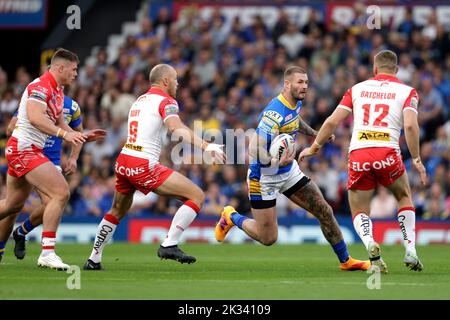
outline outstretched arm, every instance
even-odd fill
[[[195,134],[191,129],[184,125],[180,118],[177,116],[170,116],[165,119],[164,122],[170,133],[182,138],[182,140],[204,150],[204,151],[211,152],[213,156],[217,156],[218,162],[224,163],[226,160],[225,154],[222,149],[223,146],[213,143],[209,143],[205,141],[200,137]]]
[[[317,154],[322,146],[331,136],[335,131],[340,122],[344,120],[350,113],[350,111],[346,109],[337,107],[332,115],[328,117],[320,129],[312,146],[304,149],[301,153],[299,157],[299,161],[301,161],[306,157],[311,156]]]
[[[79,132],[73,131],[68,125],[64,123],[63,113],[61,113],[56,122],[56,125],[48,118],[46,109],[48,108],[45,103],[32,100],[28,100],[26,105],[28,118],[31,124],[36,128],[45,134],[63,138],[64,140],[74,144],[82,143],[86,141],[86,136]]]
[[[71,151],[69,157],[67,161],[63,166],[63,173],[67,175],[70,175],[76,172],[77,168],[77,162],[82,146],[82,144],[73,145],[72,143],[71,147]],[[83,132],[83,127],[81,123],[80,125],[74,128],[74,130],[79,132]]]

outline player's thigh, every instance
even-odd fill
[[[303,208],[312,214],[319,219],[328,215],[332,214],[332,209],[323,197],[322,193],[316,184],[311,180],[309,182],[290,196],[289,199],[299,206]]]
[[[36,187],[36,189],[42,193],[46,196],[50,198],[55,198],[67,199],[69,195],[69,188],[67,183],[62,174],[58,170],[52,162],[46,162],[41,165],[35,168],[26,174],[25,177],[30,184]]]
[[[259,209],[252,208],[252,212],[253,218],[256,222],[259,235],[262,236],[272,236],[276,240],[278,233],[278,229],[277,216],[276,207],[269,208]]]
[[[163,196],[176,197],[182,200],[196,200],[200,202],[199,205],[203,204],[204,198],[204,194],[202,190],[195,184],[191,180],[179,173],[174,171],[162,184],[153,191],[157,194]]]
[[[20,211],[26,201],[29,196],[32,189],[32,185],[23,177],[15,177],[8,174],[6,180],[6,185],[7,189],[6,192],[6,206],[9,208],[16,208]]]
[[[386,186],[392,193],[397,200],[398,201],[403,200],[407,198],[411,199],[411,191],[406,170],[401,176],[392,183]]]
[[[370,203],[375,189],[365,190],[350,189],[348,192],[349,202],[352,213],[352,215],[355,215],[360,212],[363,212],[369,215],[370,213]]]

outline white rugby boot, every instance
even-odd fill
[[[53,252],[50,253],[44,256],[41,254],[38,259],[38,266],[44,268],[56,269],[57,270],[64,271],[69,269],[69,265],[63,263],[62,259]]]
[[[418,257],[417,254],[412,253],[407,251],[404,258],[403,262],[404,262],[406,267],[413,271],[422,271],[423,269],[424,268],[422,263]]]

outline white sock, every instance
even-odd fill
[[[415,240],[415,209],[412,207],[403,207],[398,212],[398,222],[403,235],[403,239],[404,246],[407,252],[410,252],[416,255]]]
[[[96,263],[101,262],[102,257],[102,253],[105,246],[110,240],[112,237],[119,222],[117,218],[110,214],[106,214],[99,225],[97,231],[93,249],[89,259]]]
[[[54,253],[56,242],[56,232],[50,231],[44,231],[42,234],[42,238],[41,243],[42,247],[42,251],[41,256],[46,256],[51,253]]]
[[[353,219],[353,224],[356,231],[359,236],[367,249],[370,242],[374,241],[373,236],[373,225],[371,220],[369,216],[364,213],[358,213]]]
[[[187,200],[177,211],[172,221],[171,226],[167,235],[165,239],[161,245],[164,247],[170,246],[177,245],[182,234],[185,229],[189,227],[189,226],[195,218],[199,210],[196,210],[199,208],[192,202]]]

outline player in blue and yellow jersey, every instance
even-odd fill
[[[61,171],[65,174],[69,175],[75,172],[77,168],[77,160],[83,144],[71,145],[71,154],[61,168],[61,161],[62,139],[54,136],[49,136],[45,143],[43,151],[45,156]],[[25,237],[29,232],[42,223],[44,205],[39,205],[21,225],[14,230],[13,237],[15,241],[14,253],[18,259],[23,259],[25,255]],[[63,112],[65,123],[75,130],[82,132],[83,128],[80,108],[77,102],[66,96],[64,98]],[[18,214],[16,215],[11,215],[0,221],[0,261],[4,253],[4,248],[12,230]],[[17,119],[17,111],[8,127],[7,134],[10,135],[16,125]]]
[[[295,66],[286,69],[284,76],[284,85],[282,93],[275,98],[268,104],[259,117],[259,123],[255,134],[250,141],[249,152],[251,158],[248,179],[249,194],[252,211],[253,219],[247,217],[240,214],[231,206],[225,207],[215,230],[216,239],[220,242],[224,241],[226,235],[233,226],[237,226],[252,238],[265,245],[271,245],[277,240],[278,232],[276,205],[277,194],[281,192],[292,201],[312,214],[318,219],[324,236],[331,245],[339,260],[341,270],[367,270],[370,266],[370,262],[353,259],[349,254],[341,232],[332,210],[326,201],[317,185],[301,171],[293,153],[290,157],[287,152],[278,160],[271,157],[268,151],[273,138],[279,134],[284,133],[289,134],[295,139],[298,133],[316,137],[317,132],[307,125],[299,115],[300,110],[308,88],[308,78],[305,70]]]

